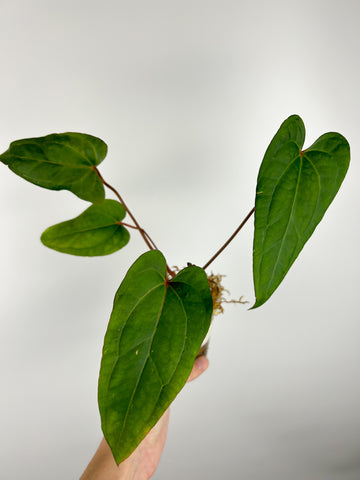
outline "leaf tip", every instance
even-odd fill
[[[247,310],[253,310],[261,306],[265,303],[267,299],[266,298],[262,299],[257,299],[256,297],[256,300],[252,307],[251,307]]]

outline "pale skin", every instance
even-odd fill
[[[168,409],[158,422],[130,456],[118,466],[117,466],[110,449],[104,438],[102,440],[97,450],[80,479],[81,480],[148,480],[154,474],[159,462],[166,440],[170,410]],[[205,356],[201,356],[196,359],[191,373],[189,377],[188,382],[192,381],[202,374],[207,369],[209,362]]]

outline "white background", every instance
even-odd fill
[[[360,402],[359,227],[360,77],[359,4],[357,0],[274,0],[93,1],[0,0],[0,151],[5,151],[12,140],[56,132],[81,131],[101,137],[109,146],[109,154],[100,169],[105,178],[119,189],[138,218],[172,265],[204,264],[253,206],[257,172],[265,149],[283,120],[295,112],[303,118],[307,129],[306,147],[325,131],[338,131],[348,138],[352,151],[352,164],[338,196],[278,291],[264,307],[250,312],[247,306],[227,306],[225,314],[216,320],[209,355],[211,366],[201,379],[186,387],[174,402],[167,445],[155,479],[354,480],[360,479]],[[55,480],[78,479],[101,438],[97,401],[97,378],[103,339],[114,294],[128,267],[146,248],[136,231],[127,248],[106,258],[85,259],[59,254],[43,247],[38,238],[46,227],[78,215],[87,205],[68,192],[54,192],[35,187],[0,165],[1,234],[0,239],[0,288],[1,310],[0,337],[0,479]],[[254,300],[251,271],[252,221],[212,267],[213,272],[226,274],[225,283],[233,298],[243,295],[251,304]]]

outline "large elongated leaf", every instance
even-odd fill
[[[283,123],[267,149],[258,176],[255,209],[255,226],[253,260],[253,269],[256,300],[254,308],[263,304],[272,294],[281,282],[306,242],[312,234],[340,187],[349,166],[350,150],[347,140],[339,133],[325,133],[309,148],[302,151],[305,135],[304,125],[300,117],[293,115]]]
[[[104,188],[95,168],[105,158],[107,151],[107,146],[100,138],[81,133],[64,133],[62,134],[52,134],[42,137],[25,139],[12,142],[8,150],[0,156],[0,160],[7,165],[15,173],[33,184],[52,190],[69,190],[82,199],[96,203],[101,202],[104,198]]]
[[[105,338],[100,373],[98,398],[103,432],[117,463],[123,461],[136,447],[163,414],[185,383],[191,371],[193,363],[209,327],[212,313],[212,299],[206,275],[201,268],[193,266],[184,269],[169,282],[166,278],[166,264],[163,255],[158,251],[150,251],[141,256],[129,270],[116,295],[113,309]]]
[[[71,220],[60,223],[49,228],[42,233],[41,240],[44,245],[57,251],[70,254],[82,256],[97,256],[110,254],[120,249],[128,243],[130,236],[126,228],[120,224],[126,213],[125,208],[117,201],[108,199],[97,205],[93,205],[88,208],[79,216]]]

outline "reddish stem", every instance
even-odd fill
[[[255,211],[255,207],[253,207],[253,208],[245,218],[239,226],[226,242],[223,245],[203,267],[204,270],[216,259],[229,244],[239,232],[243,227]]]
[[[146,232],[142,229],[133,215],[116,189],[106,182],[96,167],[94,167],[95,170],[104,186],[105,186],[111,190],[116,195],[120,202],[124,207],[126,211],[134,223],[136,228],[138,229],[146,244],[151,251],[152,249],[156,248],[154,243]]]
[[[130,228],[134,228],[138,230],[144,240],[146,244],[150,250],[158,250],[158,249],[155,243],[151,238],[147,232],[142,228],[140,226],[136,219],[127,206],[118,191],[112,186],[106,182],[96,167],[94,169],[99,177],[104,186],[110,189],[117,197],[134,223],[134,226],[121,222],[119,223]],[[175,276],[175,274],[166,264],[167,273],[171,278]]]

